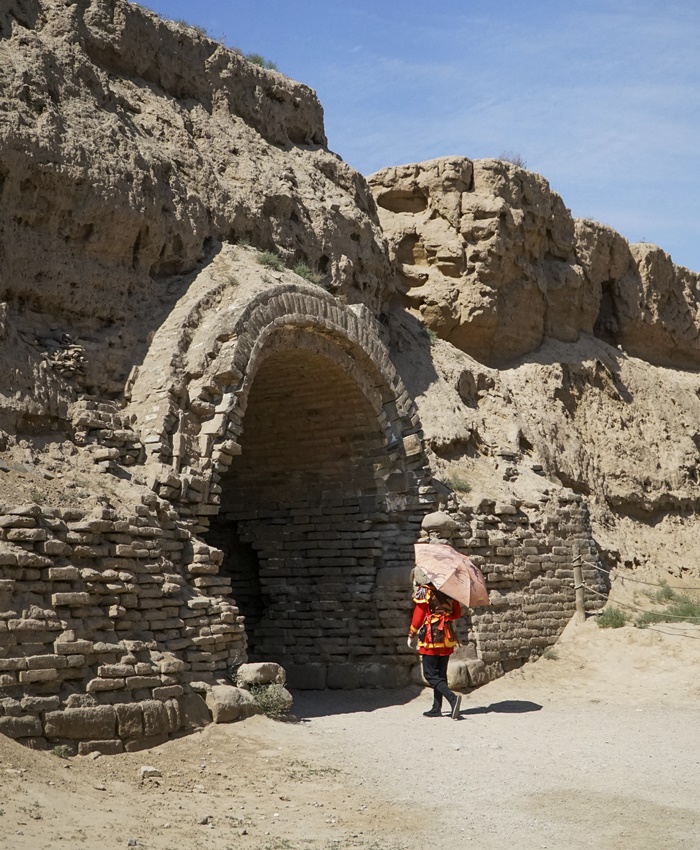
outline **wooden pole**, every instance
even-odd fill
[[[578,546],[574,548],[573,568],[573,573],[575,593],[575,602],[577,618],[581,621],[585,620],[586,613],[585,608],[584,591],[582,570],[581,561],[581,557],[578,551]]]

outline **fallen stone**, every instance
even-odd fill
[[[155,767],[151,766],[141,766],[139,772],[141,780],[162,777],[162,772]]]
[[[431,532],[448,539],[457,531],[458,526],[454,519],[448,514],[440,511],[436,511],[428,514],[424,517],[421,526],[424,531]]]
[[[234,722],[262,712],[252,695],[244,689],[225,685],[214,685],[206,695],[206,704],[210,711],[214,722],[221,723]]]
[[[280,684],[284,685],[286,682],[286,675],[284,670],[280,665],[273,662],[261,662],[255,663],[242,664],[238,667],[236,673],[236,681],[238,686],[264,685],[271,684]]]

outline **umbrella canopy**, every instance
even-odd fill
[[[429,580],[437,589],[468,607],[478,607],[490,604],[488,593],[483,575],[468,557],[458,552],[447,544],[431,544],[419,543],[414,545],[416,566],[423,570]]]

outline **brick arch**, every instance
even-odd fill
[[[419,430],[417,412],[404,387],[375,328],[375,320],[365,307],[350,308],[341,304],[329,294],[317,288],[298,286],[286,286],[258,295],[241,313],[236,322],[235,348],[226,354],[223,365],[223,379],[214,375],[214,381],[220,385],[227,380],[239,378],[233,392],[226,394],[229,416],[240,421],[244,417],[249,392],[260,364],[275,350],[286,347],[302,347],[319,351],[330,360],[342,363],[374,405],[377,415],[390,443]],[[212,460],[219,461],[220,442],[214,440]],[[216,372],[215,360],[210,371]]]
[[[412,659],[398,638],[406,629],[407,581],[422,516],[432,505],[430,479],[422,450],[420,426],[416,410],[393,366],[374,317],[363,307],[347,307],[317,287],[290,284],[262,290],[246,303],[200,316],[188,353],[180,358],[190,374],[173,380],[163,428],[154,443],[155,490],[190,520],[192,530],[224,554],[220,574],[232,583],[232,593],[246,619],[251,657],[278,661],[286,667],[293,685],[313,687],[406,684]]]
[[[241,448],[237,444],[249,392],[259,366],[274,349],[289,344],[290,334],[296,335],[294,345],[321,348],[329,359],[343,363],[373,404],[389,445],[398,444],[401,452],[420,453],[420,425],[415,407],[404,387],[379,336],[376,320],[362,304],[348,307],[318,287],[290,284],[267,288],[243,304],[228,308],[228,321],[222,322],[219,310],[202,311],[200,300],[195,302],[190,314],[179,309],[160,330],[130,392],[133,401],[127,411],[135,417],[154,472],[154,488],[168,479],[167,498],[173,498],[177,476],[209,478],[208,470],[228,464]],[[196,321],[198,336],[172,342],[187,333],[181,329]],[[170,354],[178,345],[190,351]],[[189,354],[194,347],[200,351],[199,359]]]

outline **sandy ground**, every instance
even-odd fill
[[[415,850],[419,848],[589,848],[597,850],[691,850],[700,847],[700,727],[698,723],[700,629],[685,625],[601,630],[591,621],[567,628],[554,654],[464,697],[461,721],[422,718],[430,699],[426,691],[296,693],[297,723],[280,723],[261,717],[226,726],[215,726],[152,751],[113,757],[61,759],[52,754],[31,751],[0,738],[0,847],[21,850],[136,847],[157,850],[315,850],[354,848],[358,850]],[[140,780],[141,766],[157,766],[163,777]]]

